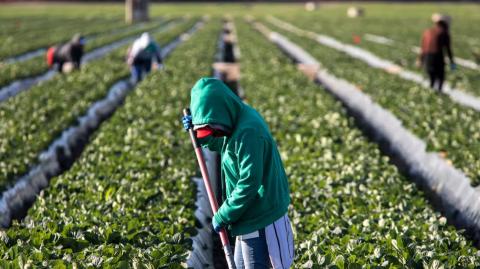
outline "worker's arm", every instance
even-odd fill
[[[126,56],[126,60],[127,64],[131,66],[132,65],[133,65],[134,60],[134,56],[131,54],[133,54],[132,51],[132,47],[129,47],[127,50]]]
[[[64,62],[65,61],[61,60],[57,62],[56,67],[56,68],[59,73],[63,73],[63,68]]]
[[[154,43],[155,50],[155,54],[156,60],[158,64],[162,64],[163,58],[162,60],[161,50],[160,46],[156,43]]]
[[[236,222],[242,215],[246,211],[254,204],[254,202],[258,195],[258,191],[262,184],[263,172],[263,159],[265,140],[257,135],[255,130],[251,129],[244,132],[240,139],[235,154],[238,158],[238,169],[239,177],[232,193],[225,201],[214,216],[216,223],[222,226]]]
[[[419,67],[424,63],[425,47],[426,46],[425,43],[426,42],[425,37],[426,33],[425,31],[422,35],[421,41],[420,44],[420,50],[416,60],[416,66]]]
[[[422,39],[420,41],[420,51],[418,52],[417,59],[415,61],[415,66],[419,68],[422,66],[424,58],[424,49],[423,49],[425,45],[425,33],[422,34]]]
[[[445,34],[445,48],[447,52],[448,57],[452,65],[455,64],[453,54],[451,47],[451,39],[449,34]]]
[[[83,46],[72,46],[70,54],[71,54],[71,59],[73,64],[76,69],[80,69],[81,61],[81,59],[83,55]]]

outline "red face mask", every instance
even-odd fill
[[[215,137],[220,137],[229,135],[228,134],[227,132],[220,130],[211,128],[210,126],[206,126],[196,130],[197,139],[198,138],[204,138],[209,136],[212,135]]]

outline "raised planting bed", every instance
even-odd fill
[[[38,75],[47,71],[48,67],[45,58],[46,49],[39,49],[40,54],[25,61],[17,61],[9,63],[0,63],[2,71],[0,74],[0,88],[18,80]],[[157,29],[161,25],[167,22],[163,20],[132,26],[127,28],[125,27],[119,27],[113,31],[111,30],[91,37],[87,36],[87,43],[85,47],[85,54],[100,47],[110,44],[128,37],[138,35],[143,32]]]
[[[38,157],[42,150],[46,150],[48,146],[65,129],[76,122],[78,117],[84,114],[94,101],[103,98],[113,84],[119,80],[128,76],[128,68],[124,61],[126,45],[108,54],[105,58],[86,65],[80,72],[59,76],[45,83],[35,87],[0,104],[0,127],[1,136],[0,141],[0,189],[4,189],[25,173],[36,163]],[[171,29],[167,32],[160,33],[154,36],[161,45],[165,45],[190,28],[194,22],[193,19]]]
[[[479,142],[480,135],[477,131],[480,127],[480,114],[476,111],[462,106],[452,101],[446,96],[437,94],[418,85],[382,71],[374,69],[362,62],[353,59],[345,54],[324,46],[320,46],[317,42],[306,37],[300,37],[271,25],[272,29],[276,30],[308,50],[313,56],[319,60],[324,67],[336,76],[350,81],[367,94],[377,103],[390,111],[401,120],[404,125],[427,143],[427,150],[438,152],[446,159],[451,161],[453,165],[465,173],[476,187],[480,182],[480,146]]]
[[[410,18],[411,23],[405,23],[406,19],[403,15],[394,19],[388,16],[381,18],[370,19],[358,21],[346,20],[335,13],[331,14],[324,13],[324,16],[316,16],[315,18],[308,16],[296,16],[288,17],[287,21],[301,28],[323,34],[329,35],[349,44],[356,45],[377,55],[393,62],[404,68],[421,73],[427,76],[422,69],[416,68],[415,61],[418,53],[411,50],[413,46],[419,46],[423,30],[432,25],[429,19],[432,14],[424,13],[425,17]],[[470,61],[474,63],[479,60],[474,54],[478,48],[478,44],[473,43],[469,44],[471,37],[467,34],[470,30],[473,16],[458,15],[454,20],[451,26],[455,28],[451,31],[452,37],[453,52],[455,56],[459,55],[466,58],[465,61]],[[457,60],[458,68],[455,72],[449,72],[447,64],[447,80],[451,83],[453,87],[467,91],[480,97],[480,70],[474,67],[474,69],[462,66],[462,61]],[[364,34],[371,33],[381,34],[387,32],[387,36],[400,41],[389,45],[374,43],[365,39]],[[466,19],[462,23],[460,19]],[[342,27],[337,26],[340,22]],[[414,21],[420,22],[422,23],[414,23]]]
[[[68,18],[47,20],[39,19],[36,23],[35,29],[31,31],[20,30],[15,32],[0,36],[0,63],[10,57],[17,56],[30,51],[47,47],[56,43],[63,42],[69,40],[75,32],[81,33],[85,35],[91,35],[110,31],[122,25],[121,18],[97,17],[87,17],[83,18]]]
[[[198,78],[209,74],[215,50],[215,42],[221,23],[208,23],[203,29],[182,45],[167,59],[165,72],[152,74],[141,83],[138,88],[127,97],[125,103],[101,129],[78,161],[68,173],[52,180],[50,187],[41,194],[29,212],[29,216],[2,233],[3,239],[0,243],[0,265],[4,267],[16,265],[19,260],[40,267],[89,267],[112,268],[123,267],[180,268],[184,266],[192,242],[189,238],[195,231],[194,203],[195,199],[195,187],[191,179],[196,168],[193,152],[180,122],[181,110],[188,102],[189,90]]]
[[[242,55],[242,84],[248,91],[248,100],[267,120],[280,149],[289,178],[293,205],[290,212],[295,234],[297,268],[413,268],[440,264],[449,267],[466,267],[474,268],[480,264],[477,251],[461,233],[446,223],[446,219],[434,211],[422,193],[412,182],[400,175],[388,158],[381,155],[378,146],[365,138],[339,103],[323,89],[306,78],[295,65],[261,35],[243,23],[238,23],[237,27]]]

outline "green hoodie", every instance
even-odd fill
[[[288,182],[276,144],[270,133],[267,125],[259,113],[255,110],[241,101],[222,81],[211,78],[201,78],[191,90],[191,101],[192,121],[194,125],[213,124],[220,124],[232,130],[231,136],[222,138],[207,137],[199,141],[202,146],[221,153],[221,161],[222,183],[224,187],[224,202],[214,217],[216,222],[227,227],[233,236],[250,233],[265,227],[286,214],[290,202]]]

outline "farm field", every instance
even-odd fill
[[[92,102],[105,96],[109,88],[117,81],[128,76],[127,66],[122,61],[127,48],[124,46],[111,52],[104,58],[87,65],[82,71],[70,76],[60,76],[33,88],[26,92],[0,104],[2,128],[1,134],[2,155],[0,159],[2,170],[0,184],[2,189],[9,183],[11,178],[16,178],[25,173],[30,165],[34,163],[40,152],[46,149],[51,142],[65,129],[74,122],[79,116],[83,115]],[[171,31],[156,35],[157,40],[163,45],[171,41],[190,27],[192,23],[186,22],[177,26]],[[17,136],[21,132],[24,136]],[[24,108],[19,110],[19,105]]]
[[[35,56],[29,59],[9,62],[5,63],[2,67],[3,71],[0,77],[0,87],[4,86],[17,80],[41,74],[47,71],[48,67],[44,58],[45,49],[41,49],[41,55]],[[85,51],[86,53],[119,40],[137,35],[145,31],[155,30],[157,27],[166,22],[165,20],[158,20],[144,24],[121,28],[111,29],[101,33],[92,36],[90,39],[88,35],[86,36],[89,41],[85,47]],[[69,29],[65,31],[64,35],[71,35],[71,31]]]
[[[433,91],[428,90],[412,82],[405,81],[395,76],[376,69],[370,68],[365,64],[352,58],[341,52],[319,45],[316,41],[293,34],[272,25],[269,25],[275,29],[300,44],[305,48],[311,48],[310,51],[325,67],[336,75],[351,81],[370,96],[377,102],[395,114],[408,128],[416,133],[426,141],[429,150],[440,152],[457,167],[467,174],[475,186],[480,183],[479,167],[480,153],[479,135],[478,130],[480,122],[480,113],[469,108],[464,107],[451,101],[448,97],[439,95]]]
[[[423,31],[432,25],[428,12],[433,13],[432,9],[427,6],[422,8],[412,7],[407,8],[401,13],[393,12],[394,8],[386,6],[369,8],[365,11],[369,14],[364,18],[360,18],[361,24],[356,20],[346,20],[345,15],[345,10],[341,8],[327,8],[300,17],[292,16],[283,18],[299,27],[323,34],[329,35],[349,44],[359,43],[360,47],[364,48],[403,67],[421,72],[414,64],[418,53],[411,50],[420,45],[421,36]],[[457,60],[458,70],[449,74],[452,86],[468,91],[480,97],[480,82],[478,62],[480,61],[480,37],[471,33],[480,31],[478,26],[480,19],[480,7],[475,7],[468,9],[451,9],[441,4],[436,12],[444,11],[453,17],[451,30],[452,34],[452,43],[454,55],[478,64],[475,69],[464,67]],[[388,38],[394,42],[387,44],[375,43],[368,39],[368,35],[374,35]],[[341,23],[342,27],[338,27]]]
[[[351,83],[399,120],[404,128],[427,144],[427,150],[470,179],[472,189],[480,183],[480,112],[455,102],[448,97],[370,66],[344,53],[322,45],[311,39],[288,31],[273,22],[272,17],[303,29],[330,36],[352,45],[355,35],[362,37],[358,46],[408,69],[423,73],[414,66],[415,55],[410,48],[418,45],[422,31],[431,25],[430,17],[433,12],[447,13],[453,17],[452,32],[455,56],[475,62],[480,46],[480,38],[470,33],[480,31],[480,6],[473,4],[362,4],[366,17],[351,19],[345,15],[350,4],[325,4],[308,13],[301,4],[151,4],[149,22],[130,25],[124,23],[123,4],[0,4],[0,87],[48,72],[43,50],[80,32],[87,36],[86,54],[129,40],[84,64],[81,70],[66,74],[58,74],[0,102],[0,214],[23,198],[15,197],[15,189],[25,184],[20,179],[40,163],[41,155],[70,128],[75,127],[98,101],[108,99],[114,85],[123,81],[131,87],[125,99],[85,141],[83,152],[59,176],[45,175],[48,185],[39,190],[34,201],[20,202],[28,205],[27,211],[8,214],[25,216],[0,229],[0,268],[184,268],[192,262],[192,253],[204,251],[192,242],[201,225],[195,212],[197,208],[197,188],[192,179],[200,173],[189,138],[181,123],[182,109],[189,104],[191,88],[199,78],[214,75],[213,65],[224,46],[220,38],[226,21],[233,23],[240,75],[238,82],[246,96],[244,101],[255,108],[265,119],[278,145],[289,181],[291,204],[289,211],[295,237],[295,268],[480,268],[477,228],[472,222],[459,227],[447,212],[453,211],[433,199],[428,189],[415,183],[425,179],[413,178],[376,141],[352,112],[324,86],[308,77],[283,51],[255,28],[252,20],[259,22],[297,44],[321,63],[321,68]],[[154,70],[136,85],[130,83],[125,54],[133,38],[147,30],[162,48],[180,42],[165,59],[163,69]],[[448,72],[447,80],[462,90],[480,96],[480,71],[459,66],[455,73]],[[365,40],[369,33],[399,41],[388,45]]]
[[[442,224],[441,217],[433,213],[416,187],[406,181],[379,151],[377,147],[365,139],[339,104],[321,88],[309,81],[259,34],[244,24],[239,24],[239,36],[244,78],[242,82],[250,101],[266,118],[271,124],[285,160],[293,194],[293,223],[297,233],[297,254],[299,262],[308,268],[317,265],[349,268],[362,265],[380,266],[419,267],[424,263],[430,266],[436,261],[451,266],[460,264],[448,252],[453,249],[474,255],[465,260],[464,266],[476,263],[475,251],[439,244],[435,235],[428,239],[429,227],[436,227],[442,229],[434,232],[453,239],[450,243],[462,245],[463,238]],[[255,67],[261,64],[266,66],[261,72]],[[421,258],[429,256],[427,248],[437,257]],[[256,41],[243,44],[242,40]],[[272,97],[272,88],[278,89]],[[297,105],[289,105],[290,101]],[[254,87],[254,91],[247,90]],[[406,207],[409,213],[405,214]]]

